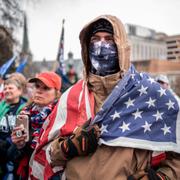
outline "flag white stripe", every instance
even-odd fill
[[[62,126],[66,123],[67,117],[67,103],[68,95],[71,89],[70,87],[65,93],[61,96],[60,101],[58,105],[55,119],[54,123],[48,137],[49,140],[53,138],[58,136],[60,132],[59,130],[60,130]]]
[[[173,151],[179,153],[180,153],[180,148],[179,144],[174,143],[170,142],[150,142],[146,140],[136,139],[136,141],[133,141],[135,140],[130,138],[124,137],[120,137],[112,140],[106,141],[100,138],[99,143],[100,144],[104,144],[108,146],[117,146],[126,147],[137,148],[150,150],[155,151]]]
[[[86,110],[86,114],[88,119],[92,117],[90,103],[89,94],[87,86],[83,86],[85,87],[85,100]]]
[[[79,96],[78,103],[78,110],[80,107],[81,103],[83,96],[82,98],[83,94],[84,87],[82,83],[82,88]]]
[[[37,161],[33,161],[32,172],[33,176],[38,179],[40,180],[44,180],[44,173],[43,175],[44,171],[44,166],[43,166],[39,163]],[[33,168],[34,167],[36,168]]]

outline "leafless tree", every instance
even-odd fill
[[[19,43],[14,36],[14,32],[18,30],[23,24],[24,16],[23,5],[25,5],[27,3],[32,4],[30,3],[35,3],[41,0],[0,0],[0,66],[11,57],[12,57],[13,51],[13,45],[16,45],[17,47],[20,45],[20,41]]]
[[[0,0],[0,24],[12,31],[16,28],[21,26],[23,18],[23,12],[22,8],[23,0]]]

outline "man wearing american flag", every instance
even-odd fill
[[[98,17],[85,26],[80,33],[80,39],[82,50],[82,57],[84,65],[84,79],[79,81],[62,95],[56,108],[50,116],[44,127],[44,129],[34,156],[31,161],[31,173],[33,178],[40,179],[48,179],[53,173],[60,172],[62,173],[61,179],[76,180],[97,180],[101,179],[106,180],[132,180],[139,179],[144,180],[173,179],[180,179],[180,120],[179,103],[169,91],[161,87],[155,80],[145,73],[138,73],[130,63],[130,51],[124,26],[117,17],[109,15],[103,15]]]

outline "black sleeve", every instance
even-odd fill
[[[29,157],[30,157],[33,151],[33,149],[28,145],[30,144],[26,144],[26,146],[24,148],[20,149],[17,148],[15,144],[13,144],[8,148],[7,153],[7,155],[8,159],[14,162],[16,162],[22,158],[23,157],[27,155]]]
[[[0,159],[0,163],[2,163],[6,162],[7,158],[7,149],[9,148],[10,144],[8,141],[0,139],[0,154],[1,158]]]

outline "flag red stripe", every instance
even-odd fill
[[[79,118],[78,114],[79,110],[78,108],[79,106],[79,99],[80,93],[82,89],[83,81],[79,81],[76,85],[72,87],[69,93],[67,101],[67,107],[68,107],[66,123],[65,124],[61,129],[61,135],[67,135],[71,133],[78,124]]]

